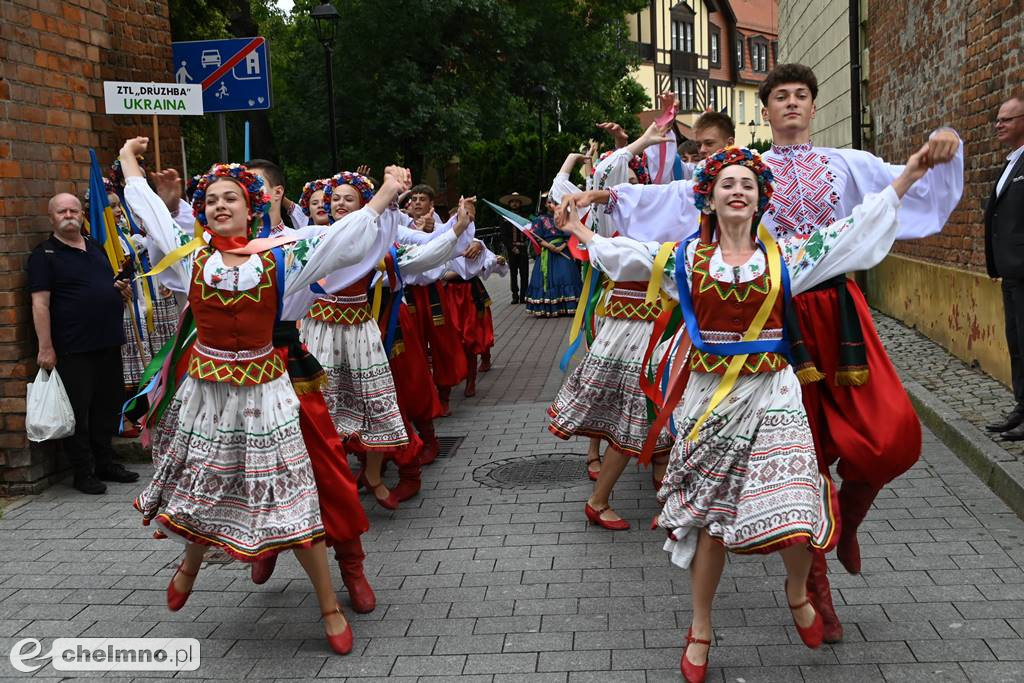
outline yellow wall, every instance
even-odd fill
[[[985,275],[891,254],[878,266],[865,274],[865,292],[872,306],[916,329],[968,363],[977,362],[982,370],[1005,384],[1010,385],[1009,359],[1006,343],[1000,283]]]

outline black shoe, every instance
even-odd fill
[[[519,304],[520,302],[519,297],[517,296],[513,296],[511,300],[511,304]]]
[[[1013,428],[1000,434],[1001,438],[1006,441],[1020,441],[1024,440],[1024,424],[1021,424]]]
[[[129,470],[117,462],[106,467],[96,469],[96,477],[100,480],[121,483],[133,483],[139,480],[139,474]]]
[[[985,427],[987,431],[997,433],[1010,431],[1024,423],[1024,407],[1018,405],[1012,412],[1008,414],[1006,418],[999,422],[990,424]]]
[[[73,484],[76,489],[84,493],[93,495],[104,494],[107,488],[98,478],[92,475],[88,475],[80,477],[76,477]]]

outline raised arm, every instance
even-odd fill
[[[911,157],[899,175],[879,193],[868,195],[861,204],[854,208],[850,216],[816,231],[808,239],[790,238],[781,244],[790,271],[792,292],[797,294],[840,274],[873,267],[883,260],[893,245],[899,227],[898,212],[901,199],[909,194],[916,183],[925,176],[932,164],[927,143]]]

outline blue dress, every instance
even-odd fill
[[[529,286],[525,298],[528,312],[537,317],[553,317],[574,315],[582,287],[582,283],[579,270],[575,261],[570,258],[568,250],[564,251],[565,256],[543,249],[535,262]],[[531,228],[538,241],[542,239],[555,247],[567,242],[570,235],[558,229],[550,215],[540,215],[532,222]]]

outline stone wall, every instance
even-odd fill
[[[111,163],[123,138],[135,134],[150,135],[151,117],[108,116],[103,113],[103,80],[173,81],[167,0],[3,0],[0,4],[0,416],[0,493],[16,494],[39,491],[61,472],[52,448],[29,448],[24,432],[25,385],[35,373],[36,346],[26,285],[26,262],[30,250],[50,233],[46,213],[47,199],[57,192],[67,191],[82,195],[88,184],[89,147],[94,148],[104,168]],[[175,117],[160,117],[163,166],[180,164],[179,128]]]

